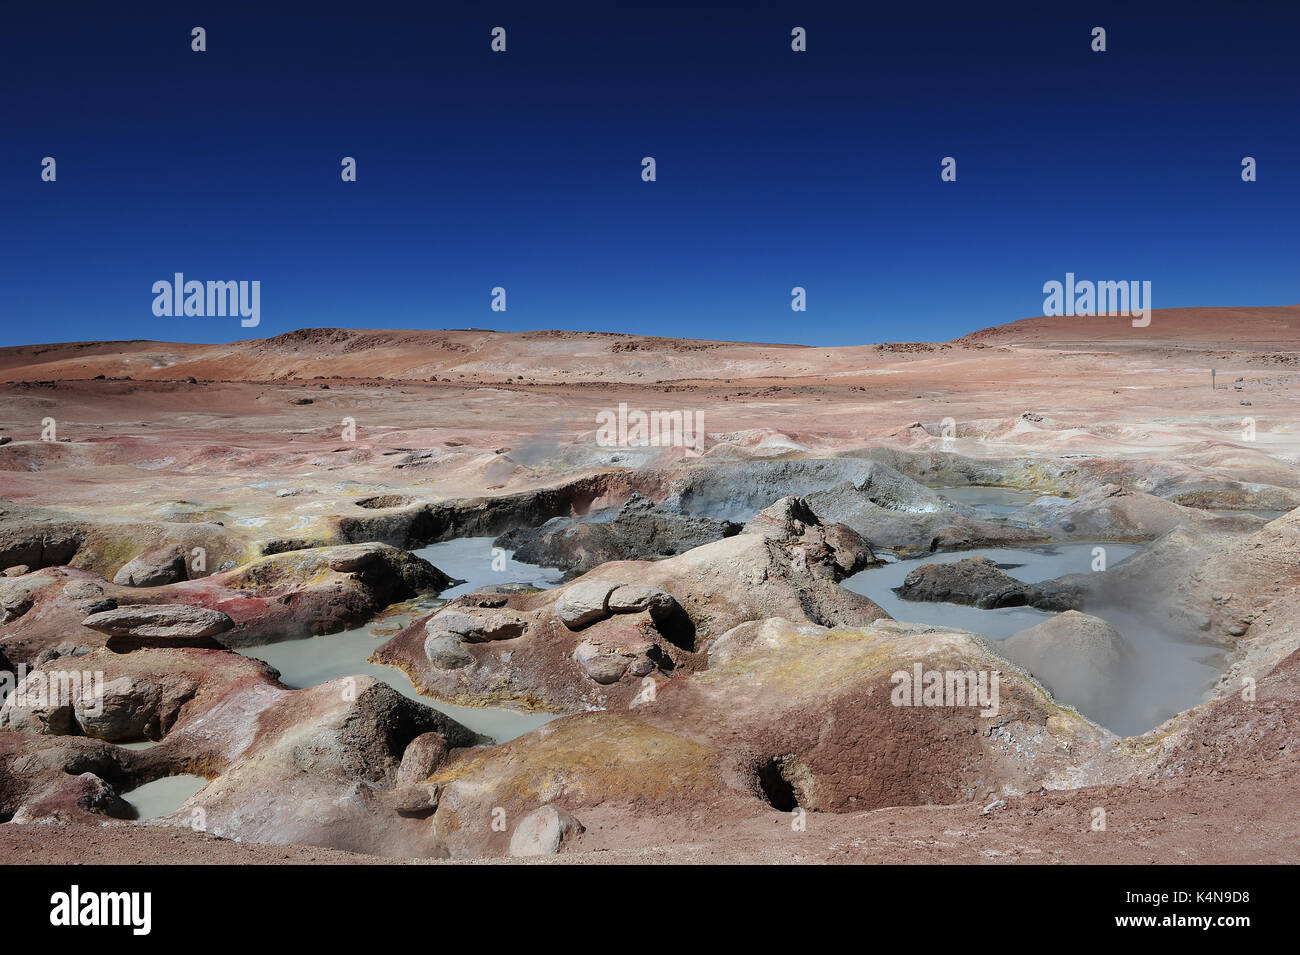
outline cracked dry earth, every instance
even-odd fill
[[[370,863],[375,862],[1296,862],[1300,709],[1300,478],[1297,418],[1300,307],[1160,310],[1143,330],[1120,319],[1028,319],[945,343],[823,348],[671,340],[602,334],[311,330],[224,346],[142,342],[28,346],[0,350],[0,665],[9,675],[0,720],[0,857],[6,862]],[[598,415],[620,407],[695,414],[707,435],[697,456],[680,446],[627,446],[597,440]],[[310,660],[332,635],[374,625],[378,633],[346,675],[296,683],[256,656],[279,643]],[[899,679],[923,671],[998,675],[997,705],[898,705]],[[136,789],[174,777],[197,777],[196,791],[141,812]],[[471,715],[479,711],[553,716],[525,732],[486,731]],[[470,572],[432,545],[455,541],[494,568],[489,582]],[[899,594],[862,585],[897,559],[910,562]],[[1058,554],[1052,573],[1030,580],[1009,554]],[[559,586],[520,585],[519,567],[554,568]],[[968,494],[992,489],[1014,503],[992,510]],[[980,624],[1027,615],[1011,635]]]

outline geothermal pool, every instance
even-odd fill
[[[201,790],[210,781],[203,777],[182,774],[160,778],[123,794],[123,799],[137,810],[139,820],[144,821],[167,815],[173,812],[185,801]]]
[[[433,564],[449,576],[467,581],[442,593],[439,598],[445,600],[489,586],[511,583],[524,583],[543,589],[554,587],[563,581],[564,575],[561,570],[534,565],[515,560],[512,551],[502,551],[505,560],[503,569],[499,571],[493,568],[494,554],[493,537],[468,537],[438,543],[412,552]]]
[[[1067,500],[1059,496],[1044,494],[1039,492],[1007,487],[980,485],[937,487],[931,489],[950,501],[979,509],[994,517],[1006,518],[1025,506],[1043,497],[1048,497],[1057,500]]]
[[[239,652],[266,662],[280,671],[282,683],[292,688],[304,688],[351,675],[368,675],[386,683],[404,695],[444,713],[472,730],[502,743],[524,734],[560,715],[498,707],[463,707],[439,701],[418,693],[403,670],[367,662],[374,650],[408,623],[418,612],[414,610],[384,617],[356,629],[244,649]],[[500,567],[504,555],[504,569],[495,571],[492,537],[474,537],[442,542],[413,552],[452,577],[465,581],[426,603],[433,608],[453,597],[491,585],[522,582],[541,588],[553,587],[564,579],[561,571],[515,561],[509,550],[496,555]]]
[[[372,675],[404,695],[439,710],[486,737],[503,742],[528,733],[557,715],[499,707],[462,707],[420,695],[402,670],[367,662],[375,649],[418,614],[458,595],[496,584],[522,583],[546,589],[563,583],[564,571],[515,561],[512,552],[495,550],[490,537],[472,537],[438,543],[414,552],[454,578],[466,580],[438,596],[349,631],[245,649],[241,652],[277,667],[286,686],[301,688],[356,674]],[[1094,547],[1105,547],[1107,566],[1113,569],[1140,547],[1104,541],[1019,548],[985,548],[934,554],[871,568],[843,581],[843,587],[871,598],[895,619],[971,631],[998,641],[1051,618],[1055,614],[1023,606],[990,610],[948,603],[904,601],[893,592],[911,570],[925,563],[956,561],[973,556],[988,556],[1012,576],[1028,584],[1092,569]],[[1120,735],[1146,732],[1178,712],[1201,702],[1220,674],[1221,651],[1164,628],[1128,607],[1089,607],[1086,611],[1115,625],[1134,647],[1134,663],[1125,677],[1124,701],[1106,712],[1085,714]],[[1002,516],[1043,495],[1009,488],[971,487],[938,489],[945,495]]]
[[[953,562],[976,555],[994,559],[1004,572],[1029,584],[1072,573],[1091,571],[1094,546],[1106,548],[1107,567],[1111,569],[1141,548],[1135,545],[1100,542],[1064,544],[1029,548],[985,548],[934,554],[868,569],[842,582],[843,587],[868,597],[896,619],[970,631],[997,641],[1049,619],[1056,614],[1023,606],[989,610],[942,602],[915,602],[900,599],[893,591],[913,569],[927,563]],[[1112,623],[1128,640],[1134,649],[1134,664],[1124,676],[1123,701],[1104,712],[1084,714],[1120,735],[1132,735],[1148,731],[1181,711],[1202,702],[1221,674],[1222,651],[1160,626],[1132,608],[1090,605],[1084,611]]]
[[[996,639],[1001,639],[1050,619],[1055,613],[1028,607],[1015,607],[987,610],[951,603],[907,601],[893,592],[913,569],[929,563],[950,563],[977,556],[990,557],[1006,573],[1026,583],[1035,583],[1067,574],[1091,571],[1094,547],[1105,547],[1107,567],[1113,567],[1140,549],[1137,545],[1109,543],[1075,543],[1026,548],[983,548],[930,554],[914,559],[898,560],[866,570],[841,582],[845,588],[869,597],[896,619],[968,630]]]

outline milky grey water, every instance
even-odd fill
[[[1044,547],[1022,548],[985,548],[932,554],[913,559],[901,560],[865,570],[843,582],[845,588],[869,597],[896,619],[968,630],[998,639],[1043,622],[1056,614],[1027,607],[1016,607],[988,610],[952,603],[907,601],[893,592],[912,570],[929,563],[950,563],[977,556],[985,556],[995,560],[1003,571],[1025,583],[1035,583],[1067,574],[1092,571],[1094,547],[1105,548],[1106,566],[1111,568],[1139,549],[1136,545],[1111,543],[1073,543]]]
[[[1289,511],[1260,509],[1256,510],[1204,508],[1202,512],[1216,516],[1225,517],[1255,516],[1266,522],[1269,522],[1290,512]]]
[[[124,749],[142,751],[158,745],[162,741],[146,740],[140,740],[131,742],[119,742],[114,745]]]
[[[512,583],[525,583],[544,590],[563,582],[564,573],[556,568],[542,567],[515,560],[511,551],[494,548],[492,537],[468,537],[437,543],[412,552],[454,578],[462,579],[467,582],[443,592],[439,597],[444,600],[488,586]]]
[[[123,799],[135,807],[140,821],[157,818],[174,812],[183,802],[201,790],[210,781],[203,777],[182,774],[160,778],[123,794]]]
[[[1044,496],[1057,500],[1065,499],[1052,495],[1045,495],[1039,492],[1006,487],[978,485],[942,487],[933,489],[946,499],[980,509],[994,516],[1004,518]]]
[[[494,551],[491,536],[450,540],[413,551],[447,574],[466,582],[443,592],[436,600],[419,601],[411,611],[391,615],[352,630],[240,650],[247,656],[263,660],[280,671],[282,683],[292,688],[304,688],[351,675],[368,675],[386,683],[404,695],[444,713],[473,730],[501,743],[531,731],[559,715],[499,707],[466,707],[442,702],[419,694],[401,669],[367,662],[375,649],[421,612],[438,605],[455,596],[495,584],[522,583],[545,589],[562,582],[562,571],[514,561],[511,551]]]
[[[1095,547],[1105,548],[1106,568],[1122,574],[1122,560],[1140,549],[1137,545],[1112,543],[1073,543],[1033,548],[986,548],[933,554],[865,570],[842,583],[847,589],[868,596],[895,619],[971,631],[998,641],[1049,619],[1056,614],[1022,606],[989,610],[951,603],[905,601],[893,591],[913,569],[927,563],[947,563],[978,555],[993,558],[1006,573],[1029,584],[1068,574],[1092,571]],[[1222,671],[1222,651],[1200,642],[1195,634],[1177,632],[1146,614],[1144,607],[1085,606],[1086,612],[1106,620],[1122,633],[1134,650],[1132,666],[1120,676],[1124,690],[1121,701],[1103,712],[1084,714],[1122,736],[1143,733],[1184,710],[1203,701]]]

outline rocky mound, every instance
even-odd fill
[[[870,546],[849,528],[821,522],[802,501],[792,499],[779,502],[757,517],[744,532],[656,562],[608,562],[570,584],[537,594],[478,593],[459,597],[434,614],[418,620],[375,652],[373,660],[402,667],[423,692],[464,703],[506,701],[570,712],[597,707],[626,705],[655,681],[706,666],[708,645],[720,634],[745,621],[777,616],[826,625],[863,625],[886,615],[872,601],[839,587],[837,581],[874,561]]]
[[[210,521],[185,522],[162,520],[144,521],[115,518],[89,518],[57,510],[0,500],[0,570],[18,566],[31,571],[48,567],[71,566],[111,578],[121,586],[153,586],[203,576],[221,567],[231,567],[252,554],[252,540],[248,532]]]
[[[384,855],[443,856],[446,852],[427,817],[438,804],[439,790],[422,782],[437,766],[442,753],[479,742],[476,736],[453,720],[368,677],[358,676],[272,696],[260,708],[255,739],[206,787],[166,820],[189,826],[196,809],[202,811],[207,830],[222,837],[269,843],[302,843]],[[234,721],[223,718],[202,731],[216,737],[217,751],[237,741],[248,729],[247,716]],[[198,726],[175,729],[169,740],[177,750],[197,743]],[[412,763],[402,773],[408,751]]]
[[[723,519],[744,520],[773,501],[788,496],[803,497],[823,519],[847,525],[878,547],[904,554],[927,553],[941,548],[1022,544],[1048,540],[1049,532],[985,520],[977,511],[948,501],[935,491],[882,462],[858,456],[847,456],[730,462],[697,467],[676,481],[663,507]],[[899,454],[881,456],[923,471],[925,465]]]
[[[73,516],[43,508],[20,505],[0,499],[0,569],[21,566],[33,570],[70,563],[87,537],[85,529]]]
[[[451,751],[483,740],[449,718],[366,676],[348,677],[305,690],[285,689],[266,665],[225,650],[149,649],[116,654],[104,649],[53,661],[29,675],[0,711],[0,814],[17,822],[92,822],[105,817],[132,818],[134,811],[121,796],[142,783],[184,772],[213,780],[172,815],[160,821],[239,840],[314,845],[393,855],[439,856],[446,853],[426,819],[438,803],[438,788],[424,782]],[[93,689],[82,684],[72,698],[51,698],[47,687],[70,666],[104,675]],[[98,740],[127,741],[144,738],[163,740],[159,745],[139,752],[120,749]]]
[[[910,572],[895,592],[904,599],[914,601],[937,601],[961,604],[987,609],[1020,606],[1031,606],[1039,609],[1058,611],[1074,609],[1082,604],[1083,590],[1058,580],[1029,585],[1003,572],[993,559],[977,555],[957,561],[925,564]]]
[[[276,673],[261,662],[220,650],[188,649],[145,649],[123,654],[101,649],[88,652],[73,650],[65,655],[51,654],[19,684],[0,709],[0,727],[20,731],[68,736],[87,736],[111,742],[159,741],[179,722],[200,716],[239,683],[271,683]]]
[[[681,514],[661,508],[642,495],[634,493],[611,519],[556,517],[539,527],[513,530],[496,539],[496,546],[512,549],[518,561],[584,573],[603,563],[621,560],[650,560],[674,555],[739,532],[741,526],[730,521]]]
[[[9,617],[0,645],[13,661],[33,662],[44,650],[66,643],[92,648],[107,645],[120,649],[143,646],[213,645],[193,641],[216,640],[225,647],[244,647],[342,630],[365,622],[391,603],[423,593],[435,593],[451,585],[452,580],[425,560],[380,543],[303,549],[260,558],[233,570],[193,580],[145,588],[115,585],[98,576],[68,568],[47,568],[16,578],[0,578],[0,606]]]
[[[1135,328],[1128,316],[1093,316],[1086,322],[1063,321],[1060,317],[1038,316],[979,330],[954,341],[959,343],[998,344],[1017,342],[1041,345],[1101,341],[1165,341],[1214,343],[1221,345],[1225,338],[1225,329],[1232,329],[1232,338],[1247,342],[1270,343],[1289,346],[1294,343],[1300,330],[1300,305],[1259,307],[1197,307],[1160,309],[1153,311],[1151,324]]]
[[[1062,539],[1103,540],[1152,540],[1183,524],[1198,526],[1213,519],[1202,512],[1150,494],[1126,490],[1116,484],[1106,484],[1086,492],[1076,499],[1063,501],[1051,498],[1041,498],[1017,512],[1017,518],[1049,528],[1055,537]]]
[[[606,824],[644,826],[656,816],[695,817],[701,832],[677,831],[673,841],[697,841],[714,818],[753,819],[800,810],[814,814],[983,799],[1063,784],[1107,763],[1108,736],[1069,711],[1055,706],[1032,684],[1011,671],[999,674],[996,707],[960,704],[912,702],[911,691],[916,667],[925,673],[991,675],[1001,662],[972,635],[883,622],[864,629],[829,629],[769,619],[764,644],[686,678],[672,680],[631,710],[587,713],[553,721],[525,737],[490,749],[458,752],[429,780],[444,789],[433,823],[454,857],[508,853],[513,830],[543,806],[556,805],[582,820],[588,807],[601,807]],[[495,833],[480,822],[497,806],[505,811],[506,831]],[[899,702],[905,684],[909,700]]]

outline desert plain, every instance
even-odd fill
[[[1255,863],[1299,860],[1300,595],[1300,306],[1158,309],[1142,329],[1123,317],[1028,318],[941,343],[894,342],[835,348],[684,340],[599,333],[310,329],[224,345],[131,341],[0,348],[0,668],[12,675],[0,717],[0,859],[6,862],[397,862]],[[997,675],[997,705],[899,697],[898,673]],[[598,423],[620,409],[699,423],[699,442],[607,440]],[[183,800],[146,812],[131,793],[182,776],[196,782]]]

